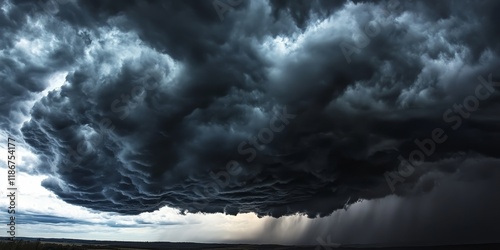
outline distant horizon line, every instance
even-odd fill
[[[127,241],[113,240],[96,240],[72,238],[56,238],[34,237],[15,237],[15,241],[27,240],[34,241],[45,241],[49,242],[49,240],[62,241],[66,241],[104,243],[121,243],[119,242],[128,243],[162,243],[185,244],[197,244],[206,245],[210,244],[215,245],[249,245],[272,246],[289,246],[312,247],[318,246],[315,244],[286,244],[264,243],[224,242],[189,242],[181,241],[183,242],[169,241],[149,241],[131,240]],[[414,244],[396,243],[386,243],[348,244],[334,243],[339,245],[333,248],[343,247],[352,248],[382,247],[390,248],[399,247],[438,247],[455,246],[498,245],[500,250],[500,240],[499,242],[465,243],[435,243],[437,244],[429,243]],[[10,237],[0,236],[0,241],[10,241]]]

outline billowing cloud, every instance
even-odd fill
[[[71,1],[59,5],[56,11],[43,12],[39,7],[13,1],[4,5],[2,16],[9,38],[3,38],[1,59],[8,66],[2,73],[7,91],[2,101],[11,105],[2,112],[4,125],[8,119],[20,127],[24,138],[41,160],[36,172],[49,176],[41,184],[68,203],[101,211],[135,214],[154,211],[166,206],[189,212],[237,214],[247,212],[277,217],[299,213],[310,217],[325,216],[360,200],[370,200],[396,194],[405,197],[431,192],[440,181],[436,176],[453,174],[462,168],[460,163],[453,163],[458,153],[477,163],[498,158],[499,135],[495,129],[498,122],[498,77],[495,70],[500,64],[495,12],[500,6],[495,0],[475,3],[445,1],[437,5],[421,2],[348,2],[332,4],[326,2],[256,1],[242,2],[226,10],[222,22],[211,1],[124,1]],[[479,168],[468,169],[477,180],[494,181]],[[51,85],[56,73],[66,77],[62,85]],[[34,12],[24,17],[18,17],[20,10],[32,7]],[[407,163],[400,159],[408,159],[414,165],[411,172],[403,171]],[[12,119],[17,109],[30,119]]]

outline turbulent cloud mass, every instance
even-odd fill
[[[300,213],[311,217],[326,216],[361,200],[379,199],[394,194],[400,197],[417,197],[432,193],[451,178],[465,198],[468,190],[480,188],[498,196],[500,176],[499,92],[500,40],[499,20],[500,2],[496,1],[260,1],[56,1],[50,3],[11,0],[2,2],[1,11],[1,125],[7,132],[21,135],[39,158],[37,165],[25,171],[48,176],[41,184],[67,203],[97,210],[131,215],[154,211],[166,206],[190,213],[198,212],[235,214],[248,212],[276,217]],[[488,220],[488,214],[474,221]]]

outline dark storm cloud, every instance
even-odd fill
[[[68,32],[77,32],[77,30],[61,29],[60,23],[55,20],[48,19],[43,28],[32,26],[39,16],[44,14],[42,6],[34,4],[30,1],[6,1],[2,3],[6,11],[2,11],[0,15],[0,30],[2,34],[0,38],[0,59],[2,67],[0,74],[2,90],[0,94],[0,101],[1,105],[0,112],[0,123],[2,127],[10,129],[9,134],[17,134],[19,130],[9,127],[23,122],[24,116],[29,114],[32,103],[38,94],[47,88],[50,83],[50,77],[59,70],[63,70],[73,63],[83,50],[83,40],[74,36],[68,36]],[[58,37],[65,37],[54,47],[48,46],[52,35]],[[36,49],[37,44],[41,48],[34,55],[27,50]],[[40,13],[32,12],[38,9]]]
[[[443,113],[475,92],[479,75],[486,79],[493,72],[492,82],[498,81],[495,71],[500,65],[494,12],[482,12],[498,8],[498,2],[484,1],[476,4],[450,2],[434,5],[416,1],[400,3],[400,7],[387,10],[387,2],[330,3],[325,1],[300,2],[284,1],[248,1],[227,12],[222,22],[210,1],[125,1],[81,1],[76,5],[62,6],[50,20],[59,22],[75,33],[60,33],[62,39],[80,37],[79,48],[64,51],[53,62],[68,64],[66,84],[59,89],[50,92],[33,106],[31,120],[23,124],[22,131],[25,139],[47,163],[39,167],[39,172],[51,176],[41,184],[67,202],[102,211],[136,214],[168,206],[191,212],[228,213],[253,212],[277,217],[289,214],[304,213],[311,217],[324,216],[357,200],[380,198],[392,193],[383,174],[398,170],[400,154],[406,158],[415,148],[414,139],[428,138],[435,127],[443,127],[450,140],[437,146],[434,154],[426,158],[426,164],[446,160],[459,151],[470,153],[471,158],[498,157],[499,138],[494,128],[500,120],[497,115],[499,95],[494,91],[471,117],[463,120],[458,130],[449,129],[454,123],[443,120]],[[430,168],[420,167],[395,189],[398,195],[415,195],[422,177],[435,170],[444,174],[456,171],[457,165]],[[340,46],[343,42],[357,44],[367,25],[376,25],[378,32],[372,33],[348,63]],[[253,150],[249,140],[275,125],[284,128],[274,130],[270,142]],[[240,166],[231,170],[226,167],[232,159]],[[429,193],[434,187],[426,183],[421,189]],[[80,30],[85,30],[85,40],[77,35]],[[43,70],[52,69],[57,65],[47,65]],[[47,32],[58,32],[54,27]],[[12,75],[24,75],[16,71]]]
[[[297,26],[301,28],[305,28],[307,23],[311,18],[311,14],[319,15],[313,18],[326,17],[339,7],[345,3],[342,1],[310,1],[276,0],[272,0],[268,2],[272,8],[272,13],[277,20],[283,15],[290,15],[293,19]]]
[[[500,228],[497,222],[500,218],[497,212],[500,207],[500,202],[493,197],[500,192],[499,159],[491,158],[466,157],[458,158],[450,159],[425,164],[424,168],[428,169],[426,174],[416,182],[412,192],[416,192],[425,194],[409,197],[390,196],[380,199],[361,202],[353,205],[346,210],[338,210],[328,217],[314,219],[314,223],[293,217],[270,221],[263,226],[262,232],[254,237],[262,242],[277,238],[281,238],[283,234],[299,236],[287,241],[288,244],[308,244],[319,245],[327,243],[360,244],[407,245],[412,244],[425,245],[434,244],[438,241],[444,244],[479,243],[488,243],[496,240]],[[455,169],[453,173],[444,173],[439,169],[451,167]],[[275,230],[283,228],[288,230]],[[320,249],[329,249],[325,247]]]

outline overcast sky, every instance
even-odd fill
[[[234,0],[96,1],[56,0],[50,1],[0,0],[0,150],[6,153],[8,136],[17,140],[19,194],[17,217],[17,236],[124,240],[314,244],[329,242],[348,244],[380,243],[395,244],[434,244],[496,242],[500,233],[500,71],[500,1],[376,1]],[[1,189],[0,207],[7,207],[6,188]],[[5,208],[0,210],[1,221],[9,219]],[[7,173],[6,161],[2,160],[0,171]],[[0,186],[6,187],[6,176],[2,175]]]

